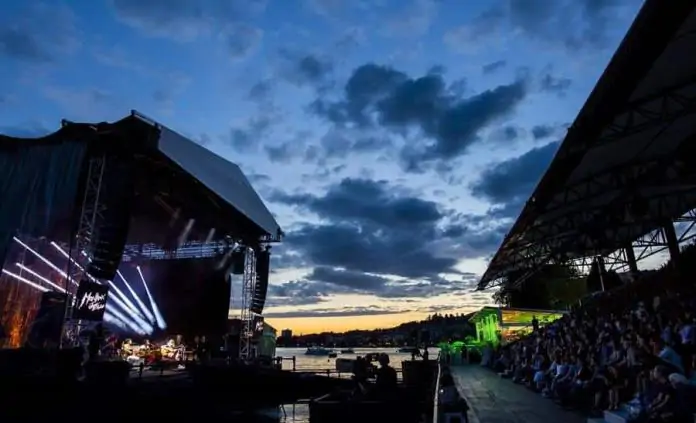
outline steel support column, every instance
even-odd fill
[[[256,256],[255,251],[251,248],[245,247],[245,267],[243,277],[241,315],[241,321],[239,345],[239,359],[246,359],[251,358],[252,354],[253,323],[254,315],[251,310],[251,306],[256,284]]]
[[[629,271],[633,273],[637,273],[638,271],[638,267],[636,258],[634,250],[632,245],[629,245],[629,246],[623,249],[625,256],[629,269]]]
[[[68,294],[66,301],[63,330],[66,339],[76,343],[81,323],[72,319],[74,300],[80,280],[85,276],[85,266],[78,263],[86,261],[85,256],[90,257],[92,250],[92,245],[96,229],[102,218],[104,207],[100,199],[103,179],[108,159],[103,155],[89,159],[88,168],[81,210],[77,228],[75,233],[71,235],[65,285]]]
[[[679,241],[677,237],[673,222],[669,221],[662,226],[662,228],[667,244],[668,249],[670,254],[670,258],[674,261],[678,258],[679,254],[680,254]]]

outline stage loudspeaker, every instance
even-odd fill
[[[116,157],[108,157],[106,162],[99,197],[99,201],[101,205],[101,216],[97,221],[92,236],[91,261],[87,267],[87,273],[98,279],[111,280],[116,277],[116,273],[121,262],[129,231],[131,210],[134,201],[135,181],[135,164],[134,159],[120,159]]]
[[[252,298],[251,311],[257,314],[262,314],[264,308],[268,290],[270,266],[270,252],[268,250],[257,253],[256,262],[256,280],[254,294]]]
[[[58,292],[50,291],[42,294],[40,306],[35,318],[30,328],[25,345],[32,348],[57,347],[60,343],[62,326],[65,311],[66,295]]]
[[[245,254],[244,250],[237,250],[232,253],[232,274],[239,275],[244,274],[245,268]]]

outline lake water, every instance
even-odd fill
[[[276,355],[280,357],[288,358],[296,356],[296,370],[316,370],[335,369],[335,359],[326,357],[305,355],[306,348],[277,348]],[[358,356],[364,356],[369,353],[385,353],[389,356],[391,366],[400,370],[402,361],[411,359],[411,353],[398,353],[396,348],[354,348],[355,354],[340,354],[340,349],[335,349],[338,353],[338,358],[350,358],[354,359]],[[283,369],[292,370],[292,361],[283,361]],[[437,355],[437,350],[433,348],[429,348],[430,359],[435,359]]]

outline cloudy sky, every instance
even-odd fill
[[[242,166],[287,233],[286,243],[274,249],[272,283],[267,315],[272,324],[302,332],[388,326],[433,312],[468,312],[490,302],[490,293],[472,293],[472,287],[551,159],[560,141],[643,3],[638,0],[80,0],[46,2],[7,0],[0,9],[0,133],[29,136],[56,130],[60,119],[91,121],[117,120],[134,108]]]

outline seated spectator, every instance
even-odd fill
[[[679,370],[679,371],[684,372],[684,368],[683,363],[681,357],[672,347],[665,343],[665,341],[661,339],[657,339],[655,342],[655,347],[658,352],[658,357]]]
[[[656,366],[651,373],[651,380],[653,384],[654,391],[654,395],[646,409],[646,415],[650,421],[674,421],[675,413],[678,411],[677,404],[676,392],[668,380],[669,372],[664,366]]]
[[[644,401],[642,408],[644,419],[655,421],[676,421],[686,415],[681,404],[689,403],[691,386],[696,389],[696,322],[694,314],[696,307],[696,287],[689,278],[696,270],[696,246],[690,246],[684,250],[676,266],[666,266],[658,271],[644,272],[632,281],[611,291],[597,293],[583,300],[580,306],[572,308],[570,313],[552,324],[541,326],[531,334],[496,350],[490,349],[490,365],[503,376],[512,376],[514,381],[542,391],[544,396],[554,396],[565,405],[576,406],[592,405],[596,410],[605,406],[615,410],[636,391]]]
[[[677,411],[678,415],[684,417],[692,415],[696,412],[696,387],[690,384],[688,379],[684,375],[677,373],[673,373],[669,375],[668,380],[674,389],[676,397],[678,410]]]

